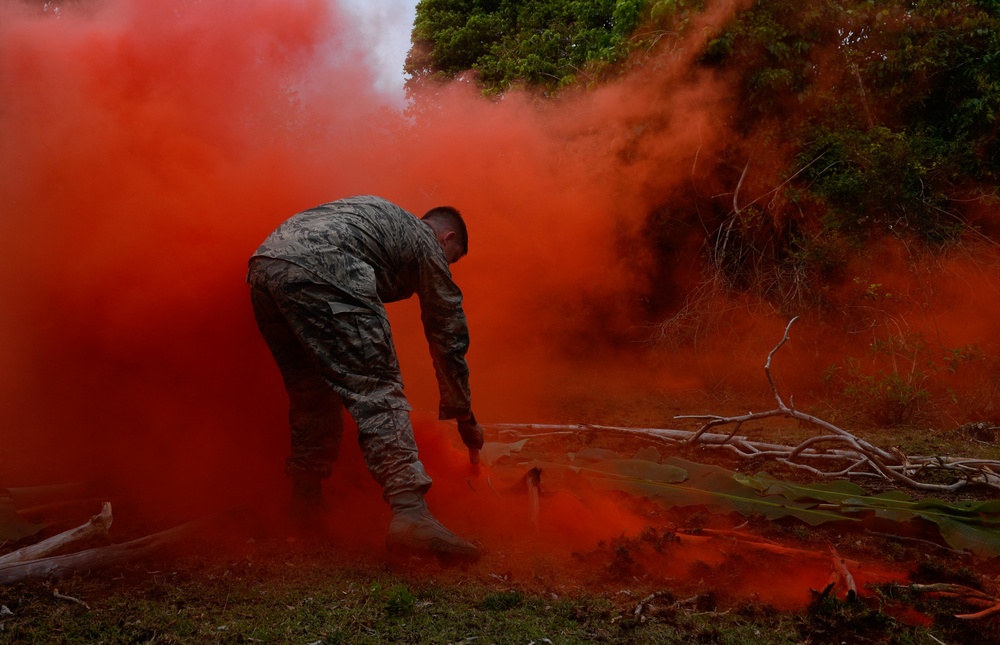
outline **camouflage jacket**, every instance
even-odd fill
[[[419,299],[424,330],[429,345],[441,395],[440,418],[447,419],[467,415],[471,410],[468,367],[465,357],[469,343],[467,322],[462,306],[462,293],[451,277],[449,265],[431,227],[409,212],[379,197],[357,196],[325,204],[295,215],[280,225],[255,252],[254,257],[276,258],[296,264],[316,275],[318,280],[336,287],[345,294],[345,303],[359,305],[385,318],[384,303],[406,299],[416,293]]]

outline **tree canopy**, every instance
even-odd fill
[[[790,299],[804,306],[823,305],[822,280],[833,280],[853,248],[878,235],[908,236],[933,250],[968,235],[992,236],[994,223],[977,216],[985,205],[996,205],[1000,178],[1000,142],[997,125],[1000,108],[1000,2],[996,0],[840,0],[818,3],[783,0],[756,0],[740,10],[705,42],[690,71],[715,70],[732,78],[735,108],[727,119],[734,141],[716,162],[715,175],[735,185],[749,155],[747,140],[765,141],[784,155],[769,180],[779,187],[765,205],[723,210],[700,194],[670,195],[671,213],[650,213],[650,236],[670,236],[673,229],[662,222],[683,212],[701,213],[709,264],[731,288],[750,288],[787,306]],[[500,94],[518,86],[550,95],[616,77],[683,37],[710,3],[694,0],[422,0],[418,6],[407,70],[416,84],[473,71],[485,94]]]
[[[407,71],[417,77],[438,74],[449,76],[467,70],[475,70],[487,91],[498,92],[520,83],[536,86],[551,87],[573,83],[581,70],[596,61],[615,62],[628,51],[628,38],[637,26],[645,3],[641,0],[582,0],[541,2],[528,0],[422,0],[418,5],[413,34],[414,47],[407,64]]]

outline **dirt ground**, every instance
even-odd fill
[[[309,581],[309,572],[337,570],[357,581],[388,575],[413,589],[443,588],[464,589],[475,583],[478,595],[519,593],[530,598],[597,598],[611,603],[587,618],[619,635],[654,624],[678,626],[681,615],[729,616],[765,624],[776,616],[796,616],[799,642],[825,642],[848,635],[850,642],[902,642],[899,630],[932,630],[947,642],[990,642],[1000,613],[973,618],[956,618],[1000,606],[1000,561],[950,549],[937,535],[916,525],[908,533],[870,521],[857,526],[833,522],[812,527],[794,519],[771,520],[737,513],[712,513],[701,507],[666,508],[645,498],[614,491],[565,488],[565,482],[547,479],[543,468],[539,502],[534,511],[520,479],[527,467],[517,461],[469,476],[452,447],[431,445],[428,467],[438,473],[430,505],[447,525],[482,544],[486,555],[477,563],[456,568],[431,560],[390,558],[381,543],[388,516],[372,484],[346,489],[334,481],[330,514],[315,531],[283,521],[280,502],[229,509],[188,539],[145,558],[98,571],[72,574],[66,582],[39,580],[20,582],[3,589],[3,604],[21,620],[42,622],[54,589],[92,604],[124,594],[152,598],[170,594],[164,589],[186,585],[197,594],[235,573],[263,585],[287,579]],[[699,446],[667,446],[645,438],[590,429],[529,437],[535,454],[560,454],[602,448],[627,457],[642,449],[748,474],[765,471],[778,478],[802,482],[811,481],[808,475],[774,461],[742,459],[726,451]],[[125,497],[117,502],[113,537],[84,546],[123,542],[164,528]],[[792,441],[810,431],[793,422],[781,421],[751,430],[770,441]],[[956,429],[936,435],[952,449],[992,450],[990,443],[972,439]],[[62,521],[41,534],[47,535],[87,517],[86,506],[63,510]],[[992,489],[971,487],[945,497],[955,500],[994,498]],[[852,593],[834,563],[843,558],[857,588]],[[892,483],[866,479],[860,483],[873,493],[893,488]],[[670,427],[694,430],[699,422],[678,420]],[[491,429],[491,442],[516,438]],[[593,410],[595,421],[607,423],[611,414]],[[651,425],[653,419],[633,418],[633,425]]]

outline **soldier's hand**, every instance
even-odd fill
[[[458,429],[464,444],[469,448],[477,450],[481,449],[484,443],[484,431],[481,425],[476,422],[474,415],[470,414],[468,418],[463,420],[461,419],[457,420],[458,425]]]

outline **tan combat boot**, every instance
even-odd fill
[[[455,535],[445,527],[431,514],[421,493],[417,492],[406,492],[390,496],[388,501],[393,514],[386,540],[386,546],[392,553],[420,552],[437,556],[446,560],[463,560],[470,561],[478,559],[481,554],[480,549],[471,543]]]

